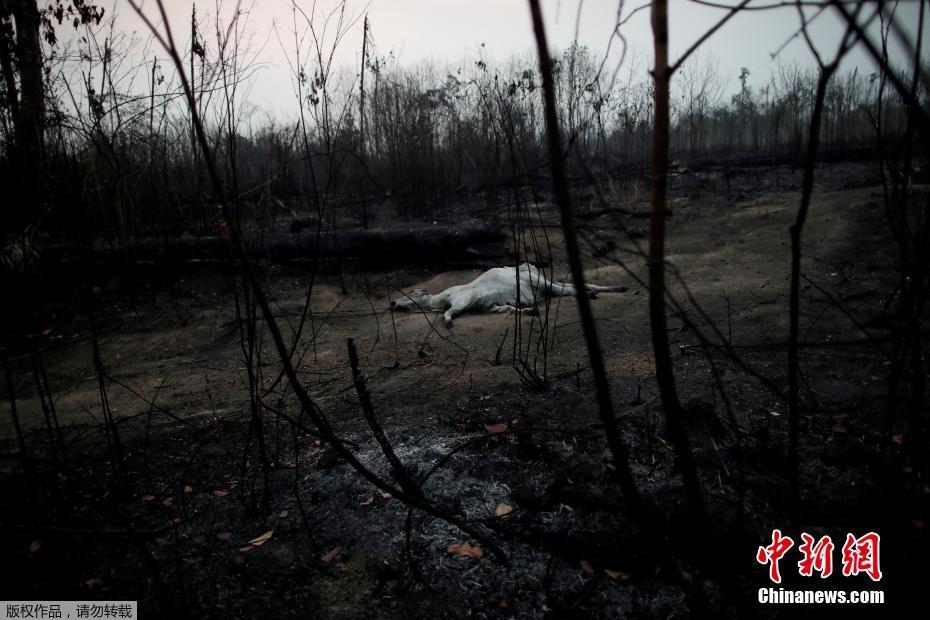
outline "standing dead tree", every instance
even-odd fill
[[[906,400],[908,405],[906,444],[910,457],[914,484],[919,485],[930,475],[926,453],[928,438],[925,406],[926,394],[926,367],[923,343],[926,302],[930,289],[930,252],[930,197],[913,189],[913,174],[917,168],[917,160],[927,154],[921,142],[930,128],[930,117],[926,109],[927,77],[922,57],[927,1],[918,2],[917,38],[912,42],[902,35],[897,15],[898,3],[879,7],[879,44],[874,42],[857,19],[855,13],[836,1],[832,5],[862,41],[864,46],[878,66],[878,85],[874,107],[869,114],[878,145],[878,158],[887,223],[897,245],[899,280],[888,306],[896,299],[897,324],[894,330],[894,352],[889,360],[888,387],[883,434],[887,452],[891,450],[900,406]],[[889,37],[892,32],[898,37],[912,63],[910,80],[905,72],[892,66],[889,57]],[[906,109],[906,130],[896,138],[890,128],[893,124],[889,101],[893,99],[892,89]]]
[[[575,225],[571,196],[566,178],[562,141],[556,106],[552,65],[539,0],[530,0],[534,32],[536,38],[541,74],[543,82],[544,110],[555,200],[559,207],[567,254],[573,281],[578,290],[584,290],[585,278]],[[613,464],[624,495],[638,518],[644,518],[644,507],[630,467],[626,449],[623,443],[615,416],[604,362],[589,300],[586,295],[576,295],[581,321],[595,385],[599,414],[604,424],[609,446],[613,457]]]
[[[692,458],[688,437],[684,427],[683,412],[676,388],[669,346],[666,313],[665,252],[665,230],[670,140],[670,84],[672,76],[703,43],[749,3],[745,0],[735,6],[726,15],[707,31],[673,64],[669,65],[668,42],[668,8],[666,0],[656,0],[651,8],[655,61],[653,72],[655,93],[653,140],[651,205],[648,260],[649,286],[649,313],[656,374],[669,433],[683,478],[692,518],[696,527],[702,527],[706,520],[699,478]]]
[[[655,119],[653,133],[652,187],[648,261],[649,283],[649,312],[657,381],[661,395],[668,429],[683,478],[694,525],[701,528],[705,521],[704,506],[697,472],[692,459],[688,438],[684,428],[683,415],[675,384],[667,332],[665,289],[665,216],[668,176],[670,113],[670,83],[672,71],[668,63],[668,30],[667,3],[663,0],[655,0],[651,10],[655,59],[653,74],[655,86]]]
[[[12,117],[13,140],[12,151],[13,195],[7,201],[0,227],[0,234],[22,235],[25,229],[39,218],[45,194],[43,179],[45,159],[46,95],[45,67],[42,48],[43,40],[53,44],[56,40],[54,23],[62,24],[65,16],[76,25],[100,21],[104,11],[92,3],[81,0],[57,0],[47,3],[38,3],[34,0],[6,0],[0,3],[0,66],[7,103]]]
[[[854,31],[848,27],[838,50],[831,61],[825,63],[807,31],[809,23],[802,9],[798,6],[801,22],[801,31],[810,50],[816,59],[819,69],[818,80],[810,123],[800,205],[794,223],[790,226],[791,249],[791,260],[789,306],[789,340],[788,363],[789,387],[788,399],[789,411],[789,451],[788,474],[790,498],[789,508],[792,526],[799,527],[801,516],[800,463],[800,363],[800,288],[802,249],[801,245],[803,228],[808,214],[813,190],[815,169],[828,85],[840,62],[855,41]]]
[[[25,462],[28,456],[25,442],[25,438],[21,424],[17,406],[17,400],[13,378],[10,365],[9,357],[6,350],[2,350],[2,361],[4,373],[4,378],[6,383],[10,407],[10,413],[19,452],[19,458]]]

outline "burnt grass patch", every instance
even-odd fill
[[[119,273],[56,272],[32,284],[38,295],[19,350],[10,352],[14,393],[28,442],[22,459],[4,412],[0,528],[4,598],[138,600],[143,617],[251,617],[277,615],[328,618],[490,617],[545,618],[688,617],[693,610],[684,592],[697,586],[716,617],[782,617],[836,612],[758,605],[755,591],[770,583],[755,550],[788,524],[786,403],[777,393],[786,378],[787,228],[796,206],[796,174],[742,178],[677,181],[682,190],[669,221],[670,259],[689,289],[672,285],[683,304],[669,319],[676,374],[709,515],[707,530],[694,529],[652,375],[645,293],[610,258],[630,240],[615,233],[615,213],[594,214],[586,223],[591,239],[613,239],[588,266],[594,281],[629,284],[629,293],[600,295],[594,305],[616,410],[633,471],[663,542],[642,534],[619,490],[593,394],[576,312],[569,297],[550,309],[553,333],[544,389],[523,382],[511,366],[513,329],[539,319],[466,314],[448,330],[430,316],[388,314],[386,300],[399,288],[441,288],[473,278],[479,270],[420,265],[383,272],[347,260],[318,272],[298,368],[300,377],[358,460],[387,480],[394,476],[365,420],[347,361],[346,338],[356,339],[375,412],[397,455],[428,501],[485,532],[507,555],[507,564],[453,525],[415,510],[366,482],[312,431],[295,427],[278,413],[307,421],[279,373],[269,341],[258,341],[266,480],[257,438],[235,303],[235,268],[221,263],[188,263],[168,271],[155,266]],[[804,531],[842,541],[847,532],[881,532],[884,580],[877,586],[864,577],[834,577],[819,585],[798,577],[791,553],[782,563],[786,588],[885,589],[887,609],[907,610],[927,578],[927,489],[907,468],[903,445],[882,441],[893,319],[884,314],[895,287],[894,260],[875,187],[853,184],[854,172],[830,171],[815,197],[806,237],[802,318]],[[267,288],[281,320],[292,327],[300,321],[310,265],[296,262],[263,266]],[[32,368],[33,351],[39,350],[62,435],[60,444],[47,430]],[[100,372],[120,443],[117,451],[101,410]],[[694,334],[711,319],[724,337],[709,345]],[[560,239],[553,234],[553,266],[565,265]],[[633,204],[623,221],[643,225]],[[12,390],[4,382],[3,405],[8,411]],[[92,364],[96,339],[103,369]],[[872,618],[873,609],[842,610]],[[94,298],[94,314],[79,300]]]

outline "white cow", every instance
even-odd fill
[[[469,310],[483,312],[536,311],[535,305],[547,294],[566,296],[576,295],[576,288],[572,285],[549,280],[533,264],[523,263],[518,267],[502,267],[489,269],[468,284],[453,286],[433,296],[423,289],[416,289],[390,302],[391,309],[412,311],[416,310],[444,312],[445,324],[451,328],[453,316]],[[586,284],[585,288],[592,296],[599,292],[623,292],[628,289],[623,286],[601,286]]]

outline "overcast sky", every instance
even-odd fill
[[[527,0],[373,0],[369,3],[353,0],[349,4],[351,14],[369,16],[372,35],[380,54],[392,52],[404,63],[415,63],[425,59],[457,66],[474,59],[483,43],[486,56],[503,60],[532,51],[534,44]],[[791,38],[799,28],[799,13],[794,8],[749,12],[736,16],[709,40],[704,48],[715,56],[731,91],[737,87],[740,67],[749,67],[754,80],[766,81],[775,62],[771,55],[781,48],[777,58],[785,62],[812,63],[812,58],[802,37]],[[248,27],[254,35],[253,45],[261,48],[260,59],[267,63],[259,75],[253,93],[254,103],[275,114],[291,109],[292,92],[285,54],[273,29],[289,44],[293,39],[293,23],[289,0],[256,0],[242,4],[250,9]],[[606,50],[617,17],[617,0],[547,0],[541,0],[552,46],[564,50],[578,34],[578,40],[599,54]],[[686,0],[669,0],[670,34],[673,57],[688,48],[693,41],[727,13]],[[621,30],[635,55],[628,57],[644,67],[651,64],[651,31],[648,8],[634,15]],[[810,27],[813,39],[824,55],[830,56],[844,29],[833,11],[826,11]],[[356,66],[361,53],[361,20],[341,44],[337,58],[341,66]],[[192,3],[185,0],[167,0],[169,17],[180,38],[186,38]],[[126,0],[114,0],[119,27],[131,30],[145,30]],[[915,0],[902,0],[898,9],[901,22],[914,38],[919,4]],[[874,69],[863,51],[852,53],[843,68],[857,67],[869,73]],[[316,0],[317,23],[338,4],[336,0]],[[198,14],[216,15],[216,0],[197,2]],[[155,2],[143,0],[144,11],[155,16]],[[626,0],[624,14],[645,3]],[[297,3],[309,14],[315,2],[304,0]],[[220,9],[228,14],[236,2],[225,0]],[[756,0],[753,5],[771,4],[774,0]],[[894,49],[899,61],[904,61],[899,49]],[[739,0],[716,0],[735,4]]]

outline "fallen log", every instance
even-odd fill
[[[359,229],[322,232],[247,234],[246,240],[251,256],[276,262],[322,257],[358,259],[366,264],[385,265],[480,261],[506,256],[507,236],[498,224],[474,224],[459,226],[444,225],[382,229]],[[122,247],[115,242],[103,241],[96,242],[91,251],[78,251],[63,245],[48,247],[43,251],[46,261],[69,262],[87,260],[104,263],[118,261],[172,263],[195,261],[220,261],[235,260],[237,255],[228,236],[201,236],[185,235],[180,237],[132,239]]]

